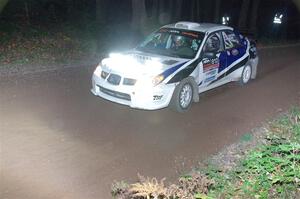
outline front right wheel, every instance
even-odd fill
[[[245,65],[241,75],[240,82],[239,81],[240,85],[244,85],[248,83],[251,79],[252,71],[252,67],[249,65]]]
[[[171,108],[176,111],[180,112],[184,112],[188,110],[191,106],[193,99],[193,88],[192,84],[189,80],[185,79],[177,86],[174,92],[171,103]]]

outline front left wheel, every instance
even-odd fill
[[[185,79],[177,86],[174,92],[171,103],[171,108],[176,111],[180,112],[184,112],[188,110],[190,108],[193,101],[193,86],[191,82],[187,79]]]

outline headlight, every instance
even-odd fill
[[[162,82],[164,79],[165,78],[164,75],[160,74],[162,75],[159,75],[153,78],[152,82],[153,86],[155,86]]]
[[[101,76],[102,68],[101,70],[101,65],[99,64],[96,68],[94,72],[95,75],[99,77]]]

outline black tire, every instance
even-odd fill
[[[183,79],[180,84],[175,88],[170,105],[170,108],[175,111],[182,113],[188,111],[191,106],[192,105],[194,92],[193,85],[189,79]]]
[[[243,69],[239,82],[239,84],[243,86],[244,85],[245,85],[250,82],[252,74],[252,69],[251,65],[247,64],[246,64]]]

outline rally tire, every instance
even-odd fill
[[[244,85],[245,85],[250,82],[252,75],[252,69],[251,65],[247,65],[249,64],[245,65],[242,72],[241,77],[239,81],[239,84],[243,86]]]
[[[185,79],[180,82],[180,83],[175,89],[173,94],[170,106],[171,109],[180,113],[185,112],[191,107],[193,100],[194,91],[192,82],[188,79]]]

